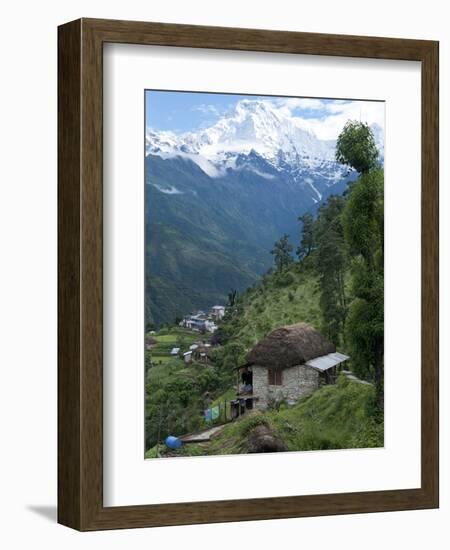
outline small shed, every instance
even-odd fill
[[[171,356],[177,356],[179,353],[180,352],[180,348],[179,347],[176,347],[172,348],[172,349],[170,353]]]

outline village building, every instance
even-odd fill
[[[196,331],[203,332],[201,333],[207,332],[214,333],[218,328],[217,324],[223,317],[225,313],[225,307],[223,306],[217,305],[212,307],[209,313],[205,313],[204,311],[198,311],[189,315],[186,315],[179,324],[181,326]]]
[[[220,305],[216,305],[211,308],[211,315],[215,320],[219,321],[224,317],[225,313],[225,307]]]
[[[211,345],[206,343],[203,343],[197,347],[192,353],[192,359],[198,362],[206,364],[210,364],[213,359],[213,351]]]
[[[265,338],[256,344],[246,357],[246,364],[237,369],[238,377],[237,411],[239,415],[247,409],[265,410],[273,403],[283,401],[292,404],[315,391],[323,384],[331,384],[335,382],[337,377],[337,367],[350,358],[346,355],[336,352],[336,347],[314,328],[304,323],[300,323],[279,328],[273,331]]]
[[[176,356],[179,355],[180,351],[180,348],[179,347],[175,347],[170,351],[170,355],[172,356]]]
[[[148,352],[149,351],[151,350],[153,346],[157,344],[157,340],[156,339],[152,337],[147,335],[145,338],[145,348]]]
[[[199,313],[186,316],[185,317],[182,323],[184,327],[194,331],[204,332],[208,329],[206,327],[207,319],[206,315],[202,312],[197,312]]]
[[[188,364],[192,362],[192,357],[193,351],[191,350],[184,353],[183,354],[183,358],[185,363]]]

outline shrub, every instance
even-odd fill
[[[350,446],[356,448],[371,448],[382,447],[384,444],[384,423],[378,423],[374,420],[361,424],[353,435]]]

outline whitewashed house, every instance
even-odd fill
[[[224,317],[225,313],[225,307],[220,305],[216,305],[211,308],[211,314],[213,318],[217,321],[219,321]]]

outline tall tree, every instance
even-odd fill
[[[300,261],[310,255],[314,247],[314,221],[313,217],[309,212],[304,214],[297,219],[301,222],[302,226],[301,240],[296,252]]]
[[[348,120],[337,140],[336,151],[336,160],[340,163],[350,166],[360,173],[365,173],[377,166],[378,152],[373,134],[368,124],[352,120]]]
[[[237,299],[237,291],[236,289],[232,289],[228,294],[228,307],[234,307],[236,303]]]
[[[316,269],[319,275],[320,294],[320,306],[322,317],[322,329],[331,341],[337,344],[343,339],[347,310],[347,301],[344,280],[344,276],[347,264],[347,253],[342,222],[342,217],[345,201],[344,197],[332,196],[319,210],[318,216],[314,226],[314,236],[316,244],[315,261]]]
[[[383,169],[376,164],[378,154],[373,135],[368,125],[360,122],[348,121],[338,138],[335,158],[340,162],[352,166],[361,174],[358,180],[352,185],[342,218],[345,238],[352,258],[352,288],[354,299],[350,306],[346,327],[347,339],[351,348],[352,360],[355,370],[362,375],[368,376],[375,381],[379,407],[383,408],[384,348],[384,205],[383,197],[384,175]]]
[[[354,364],[361,373],[368,375],[375,381],[380,404],[382,400],[384,361],[384,245],[383,183],[384,178],[382,169],[377,169],[362,175],[351,191],[343,217],[345,235],[352,258],[352,288],[355,298],[351,305],[347,327],[348,338],[351,344]]]
[[[274,243],[274,247],[271,251],[271,253],[274,257],[275,264],[278,271],[282,271],[293,262],[292,254],[293,250],[292,246],[289,242],[289,236],[285,233],[279,240]]]

